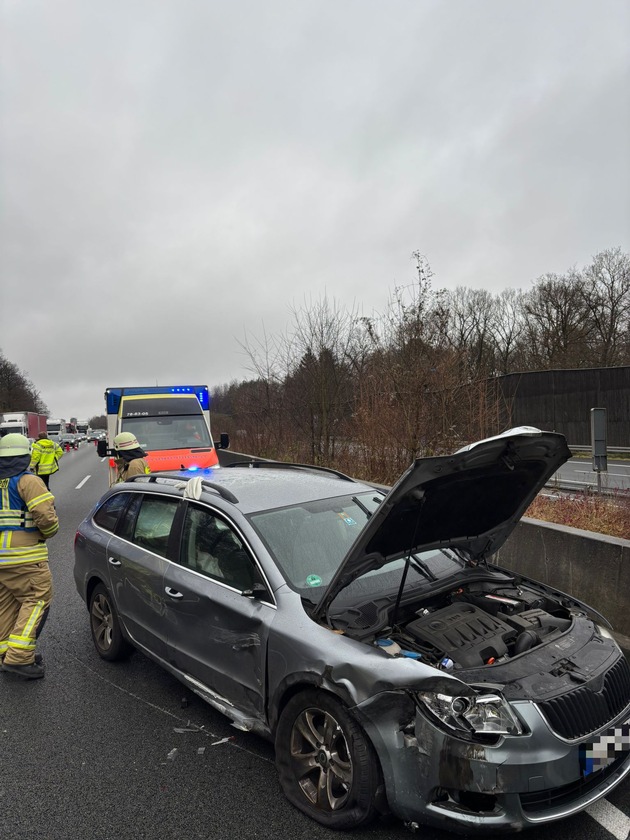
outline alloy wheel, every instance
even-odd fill
[[[309,708],[302,711],[294,723],[291,735],[290,751],[291,761],[296,780],[307,799],[314,805],[326,811],[337,811],[346,804],[352,786],[353,766],[347,741],[341,725],[330,713],[320,709]]]

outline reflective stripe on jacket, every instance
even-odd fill
[[[48,561],[48,552],[45,540],[55,535],[59,528],[59,522],[54,506],[54,497],[47,489],[41,479],[27,472],[23,472],[9,478],[0,479],[1,500],[0,517],[0,567],[28,563]]]
[[[57,443],[49,439],[42,439],[34,442],[31,449],[31,463],[30,467],[37,475],[50,475],[58,470],[58,461],[63,455],[63,450]]]
[[[0,480],[1,499],[0,518],[0,530],[13,531],[17,530],[30,531],[37,531],[32,515],[18,491],[18,481],[26,472]]]

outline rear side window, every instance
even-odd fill
[[[129,500],[130,494],[122,492],[114,495],[107,499],[101,507],[96,512],[93,518],[95,523],[100,527],[110,532],[114,532],[122,511],[124,510]]]

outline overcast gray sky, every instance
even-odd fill
[[[0,247],[1,261],[0,350],[30,376],[53,415],[82,417],[102,413],[104,387],[128,384],[219,384],[250,376],[240,343],[245,335],[280,334],[290,320],[290,307],[322,296],[368,313],[383,312],[392,289],[415,279],[413,250],[425,254],[434,272],[433,287],[526,288],[540,275],[587,264],[595,253],[615,245],[630,251],[630,4],[625,0],[176,0],[1,0],[0,53]]]

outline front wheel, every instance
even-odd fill
[[[94,589],[91,596],[89,606],[90,624],[93,641],[99,656],[107,661],[114,661],[126,657],[131,651],[131,647],[122,634],[119,620],[110,594],[103,584],[99,582]]]
[[[319,690],[307,690],[290,699],[280,716],[275,739],[276,761],[280,782],[286,797],[293,805],[318,822],[331,829],[342,830],[364,825],[372,821],[378,812],[376,798],[382,787],[382,777],[378,760],[371,742],[341,702],[331,695]]]

